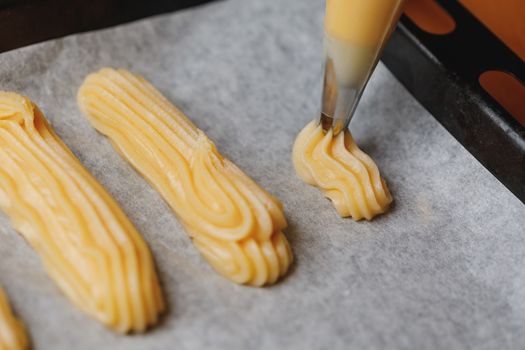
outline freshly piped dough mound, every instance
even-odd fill
[[[334,138],[331,130],[324,133],[321,126],[313,120],[297,136],[293,149],[293,161],[297,174],[304,182],[320,188],[327,197],[331,199],[340,216],[345,217],[351,216],[355,221],[364,218],[370,220],[375,216],[385,212],[392,200],[385,181],[381,178],[378,168],[372,159],[357,147],[349,131],[341,132]]]
[[[258,286],[273,283],[288,270],[293,258],[289,245],[282,231],[287,225],[280,202],[266,192],[231,162],[220,154],[213,143],[179,110],[167,100],[150,84],[142,78],[123,70],[115,70],[106,68],[87,77],[78,94],[78,102],[82,110],[97,130],[109,137],[115,147],[160,193],[170,205],[184,225],[200,252],[219,273],[237,283]]]
[[[165,309],[151,254],[146,244],[116,203],[87,171],[53,131],[40,111],[28,98],[12,93],[0,92],[0,206],[9,216],[13,225],[39,254],[48,273],[72,302],[91,316],[118,332],[142,331],[149,325],[156,323],[159,313]]]
[[[0,286],[0,350],[26,350],[29,346],[29,340],[24,325],[13,313],[9,304],[6,296],[2,288]]]

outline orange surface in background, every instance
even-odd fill
[[[464,6],[480,21],[525,62],[525,0],[457,0]],[[509,73],[497,71],[488,71],[480,75],[479,80],[481,86],[505,109],[519,122],[525,127],[525,82],[521,82]],[[461,23],[454,25],[454,19],[434,0],[408,0],[405,6],[405,13],[419,28],[432,34],[445,35],[453,31],[456,25],[461,26]]]
[[[516,119],[519,123],[525,127],[525,86],[511,75],[507,73],[498,71],[487,71],[480,75],[479,80],[482,87]]]
[[[525,0],[458,0],[464,6],[497,36],[523,60],[525,61]]]
[[[453,31],[456,27],[454,19],[434,0],[408,0],[405,5],[404,12],[420,29],[430,33],[440,35],[447,34]]]
[[[524,61],[525,61],[525,0],[458,0],[463,5]],[[479,79],[480,83],[485,90],[525,127],[525,87],[524,82],[520,82],[512,76],[503,72],[490,71],[482,74]]]

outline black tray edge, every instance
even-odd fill
[[[388,68],[417,100],[484,166],[525,204],[525,129],[480,88],[478,82],[466,81],[460,73],[449,68],[440,59],[440,53],[423,44],[414,34],[413,28],[408,28],[405,23],[410,21],[404,17],[383,52],[382,60]]]

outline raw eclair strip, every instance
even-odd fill
[[[273,283],[286,272],[293,259],[289,245],[282,231],[287,225],[280,202],[261,188],[243,172],[218,152],[214,144],[181,112],[144,79],[127,71],[106,68],[88,76],[78,92],[78,105],[97,130],[109,137],[116,149],[159,191],[175,212],[192,238],[195,245],[212,266],[222,275],[237,283],[259,286]]]
[[[0,186],[0,206],[10,218],[13,225],[39,254],[48,273],[72,302],[91,316],[118,332],[143,331],[146,327],[155,323],[165,307],[151,254],[145,242],[114,200],[88,172],[53,131],[40,111],[28,98],[10,92],[0,92]]]
[[[14,315],[10,306],[3,288],[0,287],[0,350],[26,350],[29,346],[29,340],[23,323]]]
[[[330,198],[340,216],[345,217],[350,216],[356,220],[366,219],[370,220],[377,215],[387,211],[392,199],[385,181],[381,177],[377,165],[369,156],[359,149],[354,141],[350,131],[346,130],[334,137],[331,130],[325,133],[320,125],[313,120],[297,136],[293,149],[293,162],[298,176],[305,182],[321,189],[326,197]]]

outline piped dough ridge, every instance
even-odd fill
[[[346,130],[334,137],[331,129],[325,133],[320,125],[313,120],[299,133],[294,144],[292,158],[297,174],[303,181],[320,189],[332,202],[338,213],[342,217],[351,217],[356,220],[366,219],[370,220],[377,215],[387,211],[392,201],[392,197],[385,182],[381,177],[377,166],[373,160],[358,147],[354,141],[350,131]]]
[[[160,312],[164,311],[164,303],[151,254],[143,239],[113,199],[81,164],[73,154],[54,132],[39,109],[26,97],[11,92],[0,92],[0,207],[10,218],[12,225],[29,243],[39,255],[47,272],[67,297],[80,309],[117,332],[142,331],[156,323]]]
[[[108,137],[114,146],[158,191],[171,207],[185,227],[199,251],[220,274],[237,283],[258,286],[271,284],[286,273],[294,258],[287,240],[282,231],[287,225],[282,206],[278,200],[260,187],[233,163],[221,155],[211,140],[157,90],[143,78],[121,69],[105,68],[88,76],[79,90],[77,98],[80,108],[97,130]]]

